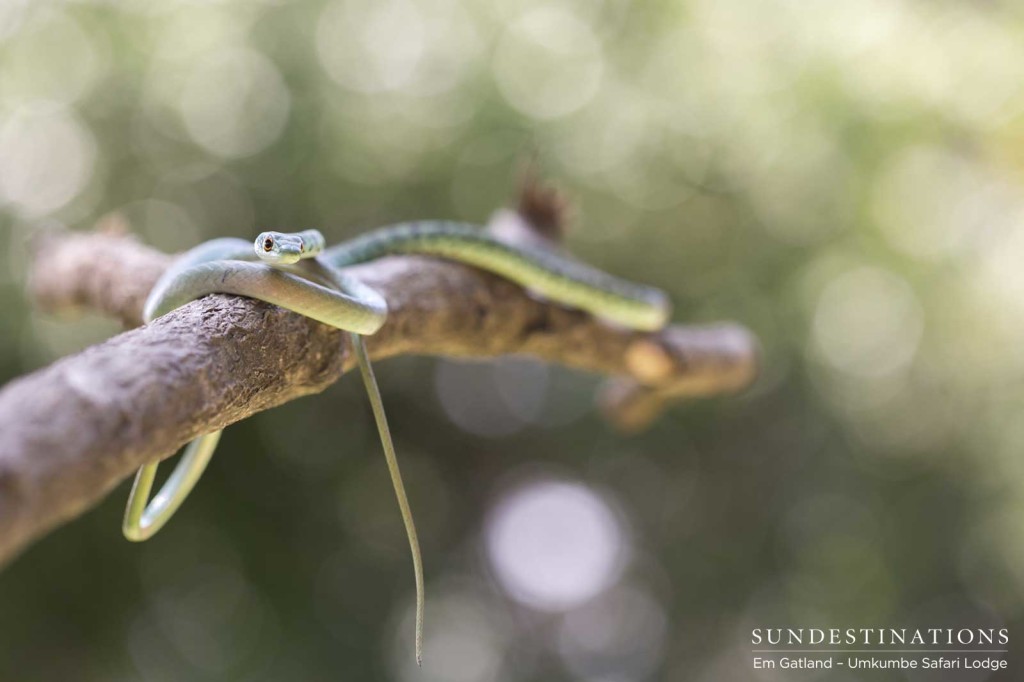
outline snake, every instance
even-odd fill
[[[368,396],[410,546],[416,586],[415,654],[418,665],[422,661],[425,594],[422,560],[414,521],[402,479],[380,392],[363,337],[377,332],[387,320],[387,302],[381,294],[344,271],[348,267],[395,255],[432,256],[459,262],[499,275],[553,302],[584,311],[613,324],[640,331],[655,331],[665,326],[671,313],[668,296],[660,289],[624,280],[551,250],[505,242],[472,224],[441,221],[423,221],[380,228],[329,248],[320,231],[263,232],[252,242],[238,238],[219,238],[202,243],[179,256],[154,284],[144,305],[143,320],[147,324],[192,301],[210,294],[235,294],[273,304],[346,332]],[[175,468],[155,496],[149,500],[160,460],[143,465],[136,473],[121,528],[128,541],[148,540],[168,522],[200,479],[217,446],[222,432],[218,430],[199,436],[188,444]]]

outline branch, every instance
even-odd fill
[[[343,334],[299,315],[250,299],[215,294],[189,304],[148,325],[127,332],[6,385],[0,392],[0,553],[0,563],[10,559],[35,538],[88,510],[145,462],[169,456],[190,439],[298,397],[322,391],[354,364]],[[654,417],[666,399],[736,391],[748,385],[756,374],[756,341],[744,328],[729,324],[701,327],[674,326],[653,335],[615,328],[582,313],[537,300],[513,283],[466,266],[423,257],[391,257],[352,269],[352,273],[385,295],[390,311],[386,325],[367,342],[375,360],[402,354],[487,357],[520,353],[578,368],[622,377],[604,408],[626,426],[638,426]],[[78,308],[98,310],[133,326],[139,324],[144,297],[172,258],[144,246],[129,235],[106,232],[49,235],[36,243],[29,293],[39,307],[55,312]],[[505,239],[537,239],[517,214],[504,212],[492,227]]]

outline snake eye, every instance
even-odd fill
[[[273,249],[274,244],[273,239],[268,237],[263,241],[263,247],[264,251],[269,252]]]

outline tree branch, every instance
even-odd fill
[[[146,326],[129,331],[8,384],[0,392],[0,554],[0,564],[14,556],[32,540],[90,508],[145,462],[169,456],[188,440],[300,396],[322,391],[353,365],[343,334],[293,313],[250,299],[215,294],[187,305]],[[488,357],[520,352],[581,369],[622,376],[605,400],[605,412],[625,427],[639,427],[653,419],[666,400],[740,390],[756,375],[756,341],[744,328],[730,324],[701,327],[674,326],[653,335],[612,327],[582,313],[537,300],[509,281],[456,263],[412,256],[387,258],[352,269],[352,273],[385,295],[390,311],[386,325],[367,341],[373,359],[403,354]],[[118,318],[129,326],[138,325],[145,296],[172,258],[142,245],[129,235],[106,232],[49,235],[36,243],[29,293],[39,307],[54,312],[86,307]],[[505,239],[536,239],[517,214],[504,212],[492,227]]]

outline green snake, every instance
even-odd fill
[[[186,252],[160,277],[147,298],[143,317],[147,323],[189,302],[212,293],[236,294],[269,302],[347,332],[367,391],[408,537],[414,565],[417,601],[415,646],[417,663],[422,657],[424,596],[423,570],[417,536],[375,377],[362,337],[376,332],[387,319],[387,304],[380,294],[342,271],[347,267],[395,254],[430,255],[458,261],[498,274],[552,301],[585,310],[601,318],[638,330],[656,330],[666,325],[671,307],[663,291],[623,280],[550,251],[504,243],[472,225],[447,222],[420,222],[384,227],[328,249],[320,232],[313,230],[296,233],[264,232],[253,243],[229,237],[208,241]],[[220,439],[220,430],[200,436],[187,445],[180,461],[157,494],[148,502],[159,461],[140,467],[131,491],[123,523],[123,533],[131,541],[144,541],[153,535],[170,519],[199,480]]]

